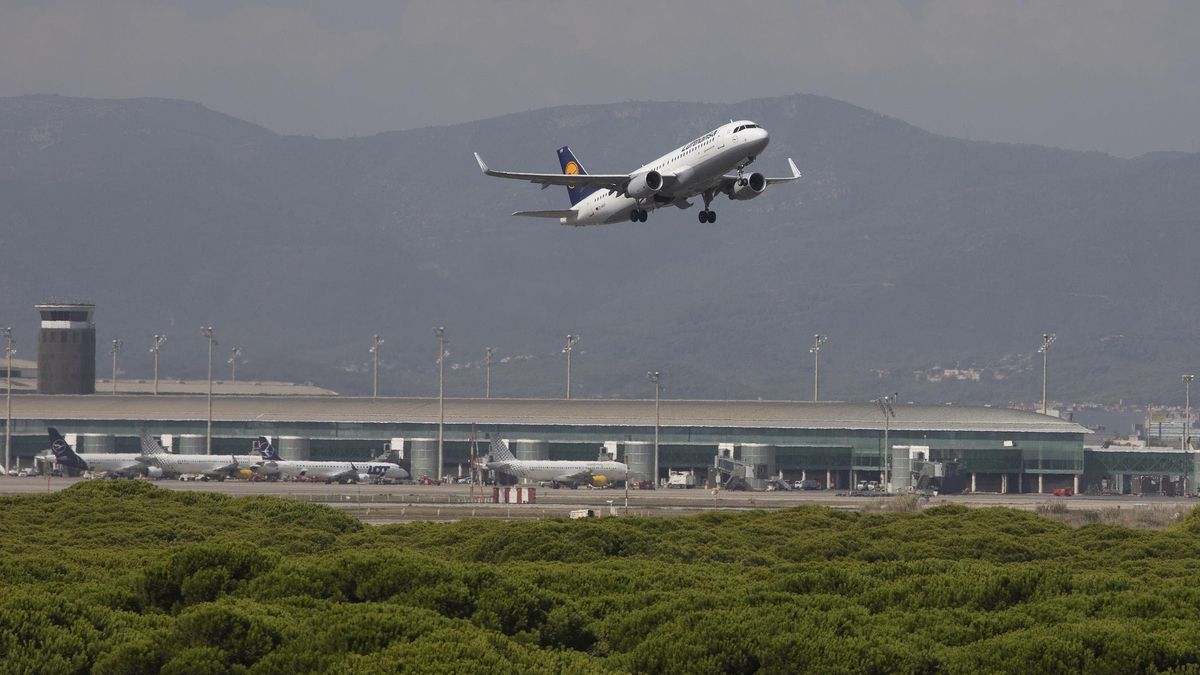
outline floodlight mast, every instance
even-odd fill
[[[494,353],[494,348],[489,346],[485,348],[485,397],[490,399],[491,377],[491,370]]]
[[[218,343],[214,335],[214,331],[211,326],[201,327],[201,333],[208,343],[207,409],[206,446],[206,454],[212,455],[212,430],[213,408],[212,395],[213,397],[213,375],[212,371],[213,363],[213,349]]]
[[[1181,377],[1185,385],[1185,406],[1184,429],[1181,446],[1184,451],[1190,450],[1190,384],[1194,381],[1195,376],[1191,374],[1186,374]]]
[[[881,487],[890,493],[889,481],[889,469],[890,449],[889,445],[890,427],[890,419],[895,417],[893,406],[898,398],[898,392],[877,398],[874,402],[878,404],[884,420],[883,449],[881,467]]]
[[[661,373],[658,371],[651,371],[647,373],[648,379],[654,386],[655,390],[655,422],[654,443],[653,474],[652,485],[656,488],[658,483],[659,475],[659,451],[661,420],[660,411],[661,381]]]
[[[816,334],[814,338],[813,346],[809,350],[814,356],[814,371],[813,394],[813,401],[815,402],[819,400],[818,396],[819,392],[819,355],[821,347],[828,339],[826,335]]]
[[[566,398],[571,400],[571,359],[574,346],[578,343],[581,336],[569,334],[566,337],[566,344],[562,350],[566,355],[566,363],[567,367],[566,374]]]
[[[1048,414],[1047,394],[1048,354],[1050,347],[1056,340],[1056,335],[1053,333],[1044,333],[1042,336],[1042,344],[1038,351],[1043,355],[1042,412],[1043,415]]]
[[[372,336],[372,344],[369,350],[373,360],[373,398],[378,398],[378,378],[379,356],[380,346],[384,343],[384,339],[378,333]]]
[[[236,384],[236,368],[241,356],[242,352],[241,348],[234,346],[231,351],[231,355],[227,362],[231,365],[231,382]]]
[[[121,350],[123,344],[120,339],[113,339],[111,348],[112,364],[112,371],[111,390],[114,395],[117,393],[116,381],[117,375],[117,356]]]
[[[12,415],[11,401],[12,393],[12,358],[16,351],[11,327],[5,327],[3,331],[4,343],[4,351],[6,362],[6,416],[4,453],[4,475],[7,476],[11,465],[11,437]]]
[[[438,453],[437,478],[440,482],[443,468],[444,454],[444,361],[446,354],[445,347],[447,343],[444,327],[436,327],[434,331],[438,342],[438,356],[437,360],[439,372],[439,412],[438,435]]]
[[[160,348],[167,338],[166,334],[154,334],[153,343],[149,350],[153,354],[154,366],[154,395],[159,395],[159,358]]]

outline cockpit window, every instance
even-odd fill
[[[758,128],[758,125],[754,124],[749,124],[736,127],[733,132],[735,134],[743,130],[749,129]]]

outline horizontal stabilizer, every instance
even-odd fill
[[[521,211],[512,213],[513,216],[519,216],[545,218],[551,218],[558,219],[571,217],[575,212],[566,208],[562,210]]]

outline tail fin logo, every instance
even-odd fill
[[[562,170],[565,175],[580,175],[580,168],[577,162],[573,159],[570,159]],[[577,187],[573,184],[569,184],[567,187],[572,190]]]

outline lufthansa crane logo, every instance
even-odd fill
[[[569,160],[563,170],[565,175],[580,175],[579,165],[574,160]],[[573,189],[577,186],[573,185],[568,185],[568,189]]]

